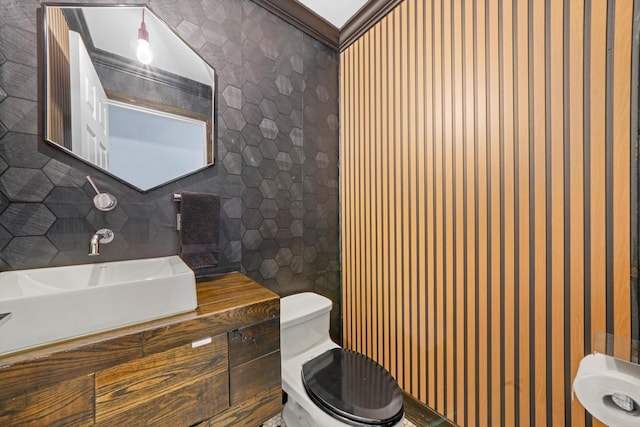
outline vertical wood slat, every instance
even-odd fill
[[[476,414],[478,403],[476,399],[468,397],[475,395],[477,373],[475,364],[477,344],[475,340],[477,308],[475,304],[476,296],[476,255],[474,242],[476,241],[476,205],[475,200],[476,170],[475,166],[476,152],[476,124],[474,119],[476,114],[474,98],[475,92],[474,69],[474,40],[475,36],[474,9],[472,2],[465,2],[463,7],[464,19],[464,47],[463,60],[465,65],[463,70],[465,87],[463,96],[465,102],[463,116],[465,136],[462,143],[466,162],[463,166],[467,178],[464,184],[466,191],[464,222],[465,277],[463,279],[463,287],[466,291],[463,295],[464,302],[463,307],[466,317],[463,327],[465,332],[464,337],[466,347],[462,351],[464,355],[465,372],[466,376],[464,390],[465,416],[461,423],[465,425],[478,425]]]
[[[425,284],[427,280],[426,262],[422,262],[427,256],[426,228],[427,224],[426,211],[426,168],[425,164],[427,144],[426,139],[426,90],[425,53],[426,29],[422,22],[426,13],[427,2],[418,1],[415,17],[417,34],[416,35],[417,42],[416,51],[417,60],[416,99],[416,120],[419,124],[417,131],[417,189],[417,211],[418,225],[415,235],[418,245],[417,262],[418,268],[417,284]],[[425,297],[426,293],[426,287],[418,285],[413,300],[413,308],[417,316],[417,339],[414,343],[414,349],[413,356],[416,360],[417,367],[413,373],[417,385],[413,395],[417,395],[420,400],[426,401],[427,379],[419,373],[426,371],[427,367],[427,337],[426,329],[427,325]]]
[[[427,276],[425,285],[426,289],[425,296],[427,346],[425,350],[427,362],[427,372],[436,372],[435,353],[436,346],[435,337],[436,320],[435,320],[436,312],[434,308],[435,300],[435,232],[433,228],[434,220],[434,176],[435,172],[434,163],[434,144],[435,126],[434,119],[435,115],[434,94],[434,59],[432,54],[434,43],[434,29],[433,22],[434,0],[429,0],[426,4],[425,11],[424,24],[426,32],[425,37],[425,83],[426,87],[425,100],[426,146],[426,157],[425,161],[426,175],[426,226],[425,230],[428,256],[426,262]],[[436,375],[429,375],[426,379],[428,385],[426,402],[430,407],[435,408],[436,400]]]
[[[556,425],[564,423],[564,378],[563,363],[558,362],[564,359],[564,239],[564,218],[563,201],[564,169],[563,150],[564,146],[563,135],[564,116],[563,93],[563,65],[562,61],[563,31],[563,3],[551,0],[549,12],[549,45],[547,55],[550,63],[546,65],[550,75],[546,83],[551,88],[547,98],[550,120],[546,125],[550,127],[547,156],[547,169],[552,171],[551,176],[547,176],[547,199],[550,204],[547,210],[548,219],[547,232],[551,239],[551,251],[547,255],[550,260],[547,270],[551,269],[551,282],[547,281],[547,289],[551,290],[547,297],[546,310],[552,314],[547,316],[547,347],[548,367],[551,371],[551,384],[547,381],[547,401],[552,403],[549,409],[553,416],[548,418]]]
[[[478,385],[476,395],[477,404],[478,426],[489,426],[488,415],[490,410],[488,397],[490,396],[488,371],[487,367],[490,361],[488,354],[488,345],[486,332],[488,328],[488,316],[487,291],[488,285],[487,274],[488,268],[487,245],[488,240],[487,213],[487,198],[481,195],[488,193],[487,184],[487,105],[486,101],[488,88],[486,84],[486,31],[485,20],[486,0],[478,0],[475,15],[476,34],[475,73],[477,77],[475,82],[476,94],[475,100],[477,111],[475,117],[477,128],[476,136],[477,144],[476,160],[478,181],[475,188],[477,204],[477,239],[475,243],[477,263],[477,292],[475,304],[477,304],[476,317],[478,321],[476,328],[476,335],[478,340],[476,357],[478,361],[475,365],[478,377]]]
[[[407,391],[461,425],[507,425],[586,424],[588,417],[578,402],[569,400],[570,382],[595,333],[607,330],[607,317],[613,318],[611,333],[630,335],[629,277],[630,265],[630,144],[630,116],[631,0],[610,2],[578,1],[477,0],[459,2],[406,0],[342,54],[342,100],[343,282],[345,346],[367,353],[389,369]],[[605,137],[607,128],[613,133],[612,157],[607,160]],[[607,263],[612,266],[611,300],[607,300]],[[607,66],[607,32],[614,49]],[[613,7],[614,28],[607,21],[607,7]],[[611,162],[611,182],[607,184],[606,161]],[[612,212],[613,227],[606,229],[607,212]],[[608,120],[606,105],[614,105]],[[607,198],[607,185],[615,192]],[[608,93],[607,78],[613,79]]]
[[[583,254],[585,249],[584,240],[584,172],[583,168],[584,160],[583,133],[584,127],[583,112],[579,107],[584,104],[583,88],[584,78],[582,73],[571,73],[572,70],[580,70],[584,62],[584,4],[580,2],[570,3],[569,16],[570,25],[569,32],[569,47],[570,57],[564,59],[568,61],[569,71],[564,73],[572,76],[569,83],[570,114],[568,118],[570,131],[569,143],[570,147],[570,212],[571,216],[570,231],[571,240],[569,243],[572,254]],[[584,347],[585,316],[584,309],[585,260],[583,256],[571,256],[571,266],[564,266],[570,269],[571,284],[570,325],[568,325],[571,332],[570,343],[570,375],[572,379],[576,374]],[[579,403],[574,400],[571,403],[571,421],[577,425],[585,425],[585,411]]]
[[[531,144],[530,137],[532,126],[529,122],[530,112],[530,75],[528,67],[529,61],[529,23],[528,8],[529,4],[527,0],[519,0],[514,6],[517,17],[514,26],[518,27],[514,34],[514,43],[517,53],[514,59],[517,72],[515,78],[517,83],[514,87],[517,94],[516,104],[516,146],[518,153],[518,172],[516,178],[518,183],[515,189],[518,193],[517,212],[517,218],[519,222],[517,247],[518,255],[517,261],[518,274],[518,298],[514,303],[514,308],[517,312],[516,318],[520,327],[515,331],[518,338],[515,350],[520,355],[517,359],[520,369],[515,373],[517,382],[519,417],[515,420],[518,425],[525,426],[530,425],[532,407],[531,402],[532,396],[530,392],[531,388],[530,374],[532,370],[531,363],[531,349],[530,345],[531,331],[530,315],[531,311],[530,298],[530,291],[531,287],[530,276],[531,269],[530,258],[531,253],[530,246],[531,239],[529,233],[531,229],[532,220],[530,200],[532,195],[530,178],[531,174],[530,161]]]

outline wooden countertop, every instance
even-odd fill
[[[70,378],[93,373],[127,361],[189,343],[207,336],[213,336],[257,323],[266,319],[279,317],[280,309],[279,296],[239,272],[232,272],[197,283],[198,306],[195,311],[54,343],[0,357],[0,401],[20,393],[34,386],[43,387]]]

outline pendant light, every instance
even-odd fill
[[[143,7],[142,12],[142,21],[139,29],[138,30],[138,38],[137,57],[139,61],[143,64],[147,65],[151,63],[153,57],[149,42],[149,34],[146,28],[144,18],[144,14],[145,10]]]

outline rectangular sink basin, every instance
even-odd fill
[[[4,272],[0,273],[0,355],[48,343],[195,310],[197,303],[194,272],[177,256],[155,258]]]

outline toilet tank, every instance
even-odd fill
[[[281,349],[282,358],[291,357],[303,352],[326,340],[330,340],[329,333],[331,300],[315,293],[307,292],[281,298],[280,305]]]

